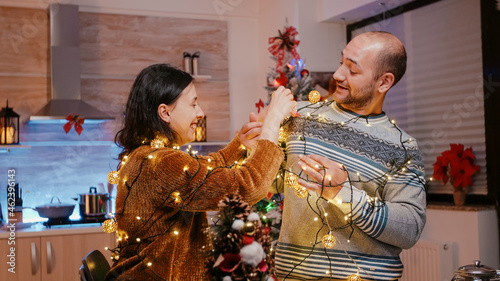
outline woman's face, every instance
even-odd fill
[[[170,110],[169,109],[170,119],[169,126],[178,134],[179,140],[177,145],[181,146],[195,140],[195,132],[198,120],[204,117],[204,113],[198,104],[197,99],[198,99],[195,87],[193,83],[190,83],[182,92],[180,96],[175,103],[169,106]]]

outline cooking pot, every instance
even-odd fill
[[[36,207],[37,208],[31,208],[38,212],[39,216],[44,218],[55,219],[67,218],[73,213],[75,206],[75,205],[61,203],[61,202],[57,196],[53,196],[51,200],[50,204],[41,205]],[[57,202],[54,202],[54,199],[57,199]]]
[[[462,266],[455,272],[455,276],[453,277],[452,281],[500,281],[500,270],[496,270],[490,267],[481,264],[479,260],[475,260],[475,263],[470,265]]]
[[[97,193],[97,187],[90,187],[89,192],[84,194],[79,194],[79,198],[80,202],[79,201],[80,215],[83,217],[92,217],[105,216],[108,212],[108,201],[110,198],[107,193]]]

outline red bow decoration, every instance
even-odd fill
[[[260,99],[259,98],[259,102],[254,105],[257,107],[258,111],[259,114],[262,107],[263,109],[264,107],[265,106],[262,100]]]
[[[63,126],[64,131],[65,129],[66,134],[70,131],[72,126],[74,125],[74,128],[76,132],[77,132],[79,136],[83,130],[82,124],[84,123],[84,118],[79,116],[80,115],[69,114],[65,119],[69,121],[64,125]]]
[[[270,37],[268,42],[272,45],[268,49],[272,55],[276,57],[277,61],[276,70],[282,69],[280,68],[284,66],[285,55],[287,51],[297,60],[300,59],[300,56],[296,50],[296,48],[300,42],[299,40],[295,40],[295,36],[298,35],[298,31],[294,27],[290,26],[291,27],[286,27],[283,33],[278,29],[279,36],[274,37]]]

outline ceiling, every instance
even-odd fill
[[[336,22],[345,22],[350,23],[354,22],[377,15],[395,8],[408,3],[416,0],[400,0],[396,1],[392,0],[385,0],[383,1],[370,1],[363,4],[357,7],[350,9],[346,11],[340,11],[343,9],[335,9],[340,12],[336,14],[331,14],[325,21]]]

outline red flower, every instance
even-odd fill
[[[450,180],[450,181],[456,189],[461,189],[473,185],[472,177],[480,168],[480,166],[474,164],[475,155],[472,152],[472,148],[468,148],[464,150],[464,146],[461,144],[450,144],[450,150],[444,151],[441,155],[437,157],[436,161],[433,165],[433,177],[446,183]]]

